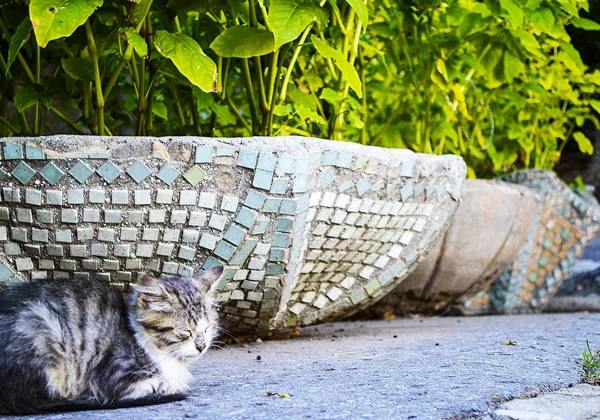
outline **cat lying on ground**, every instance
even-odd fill
[[[142,405],[183,399],[192,378],[187,366],[206,352],[217,333],[217,314],[212,296],[213,288],[223,271],[223,267],[214,267],[195,278],[141,276],[127,299],[114,287],[102,281],[42,281],[0,290],[0,414],[17,414],[67,410],[100,409]]]

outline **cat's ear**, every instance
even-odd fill
[[[224,270],[224,266],[215,266],[205,271],[198,276],[194,278],[194,281],[203,292],[208,292],[216,285]]]
[[[150,275],[145,274],[139,277],[136,284],[132,286],[138,293],[138,305],[143,308],[147,308],[157,303],[165,304],[165,301],[169,299],[169,295],[167,291],[158,279]]]

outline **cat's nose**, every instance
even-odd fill
[[[206,346],[202,344],[196,344],[196,347],[199,352],[203,352],[205,350]]]

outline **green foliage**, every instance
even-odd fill
[[[63,123],[66,131],[86,134],[243,136],[300,134],[388,147],[406,147],[418,152],[460,154],[467,160],[469,176],[490,176],[519,167],[553,168],[568,140],[575,141],[583,153],[593,153],[592,143],[579,129],[590,123],[598,126],[600,70],[588,71],[565,28],[571,25],[579,31],[599,31],[600,25],[581,12],[589,6],[582,0],[446,0],[269,0],[79,0],[65,3],[60,0],[22,0],[0,8],[0,73],[6,76],[0,86],[0,135],[43,135]]]
[[[589,341],[586,340],[587,346],[587,350],[583,350],[583,359],[581,373],[583,377],[584,382],[588,383],[592,385],[600,385],[600,352],[591,350],[589,345]]]

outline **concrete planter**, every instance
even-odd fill
[[[466,172],[464,162],[459,157],[418,155],[406,150],[388,150],[345,143],[295,137],[239,139],[178,138],[111,138],[61,136],[44,138],[2,139],[0,224],[0,282],[8,283],[33,279],[90,277],[126,285],[142,270],[187,276],[218,263],[226,266],[219,296],[224,327],[236,333],[264,333],[276,328],[310,324],[351,314],[380,298],[406,277],[446,228],[458,202],[460,188]]]
[[[600,232],[600,207],[595,199],[589,196],[583,197],[574,192],[550,171],[532,170],[516,172],[503,178],[503,180],[526,186],[536,194],[541,205],[541,210],[514,262],[488,289],[481,292],[458,309],[467,314],[537,312],[543,308],[568,276],[585,248]]]
[[[514,260],[527,237],[529,231],[537,216],[539,209],[535,194],[526,188],[502,182],[482,180],[467,180],[461,192],[461,203],[447,232],[430,252],[426,259],[393,291],[371,309],[379,315],[386,312],[399,313],[433,313],[451,304],[461,302],[488,287]]]

